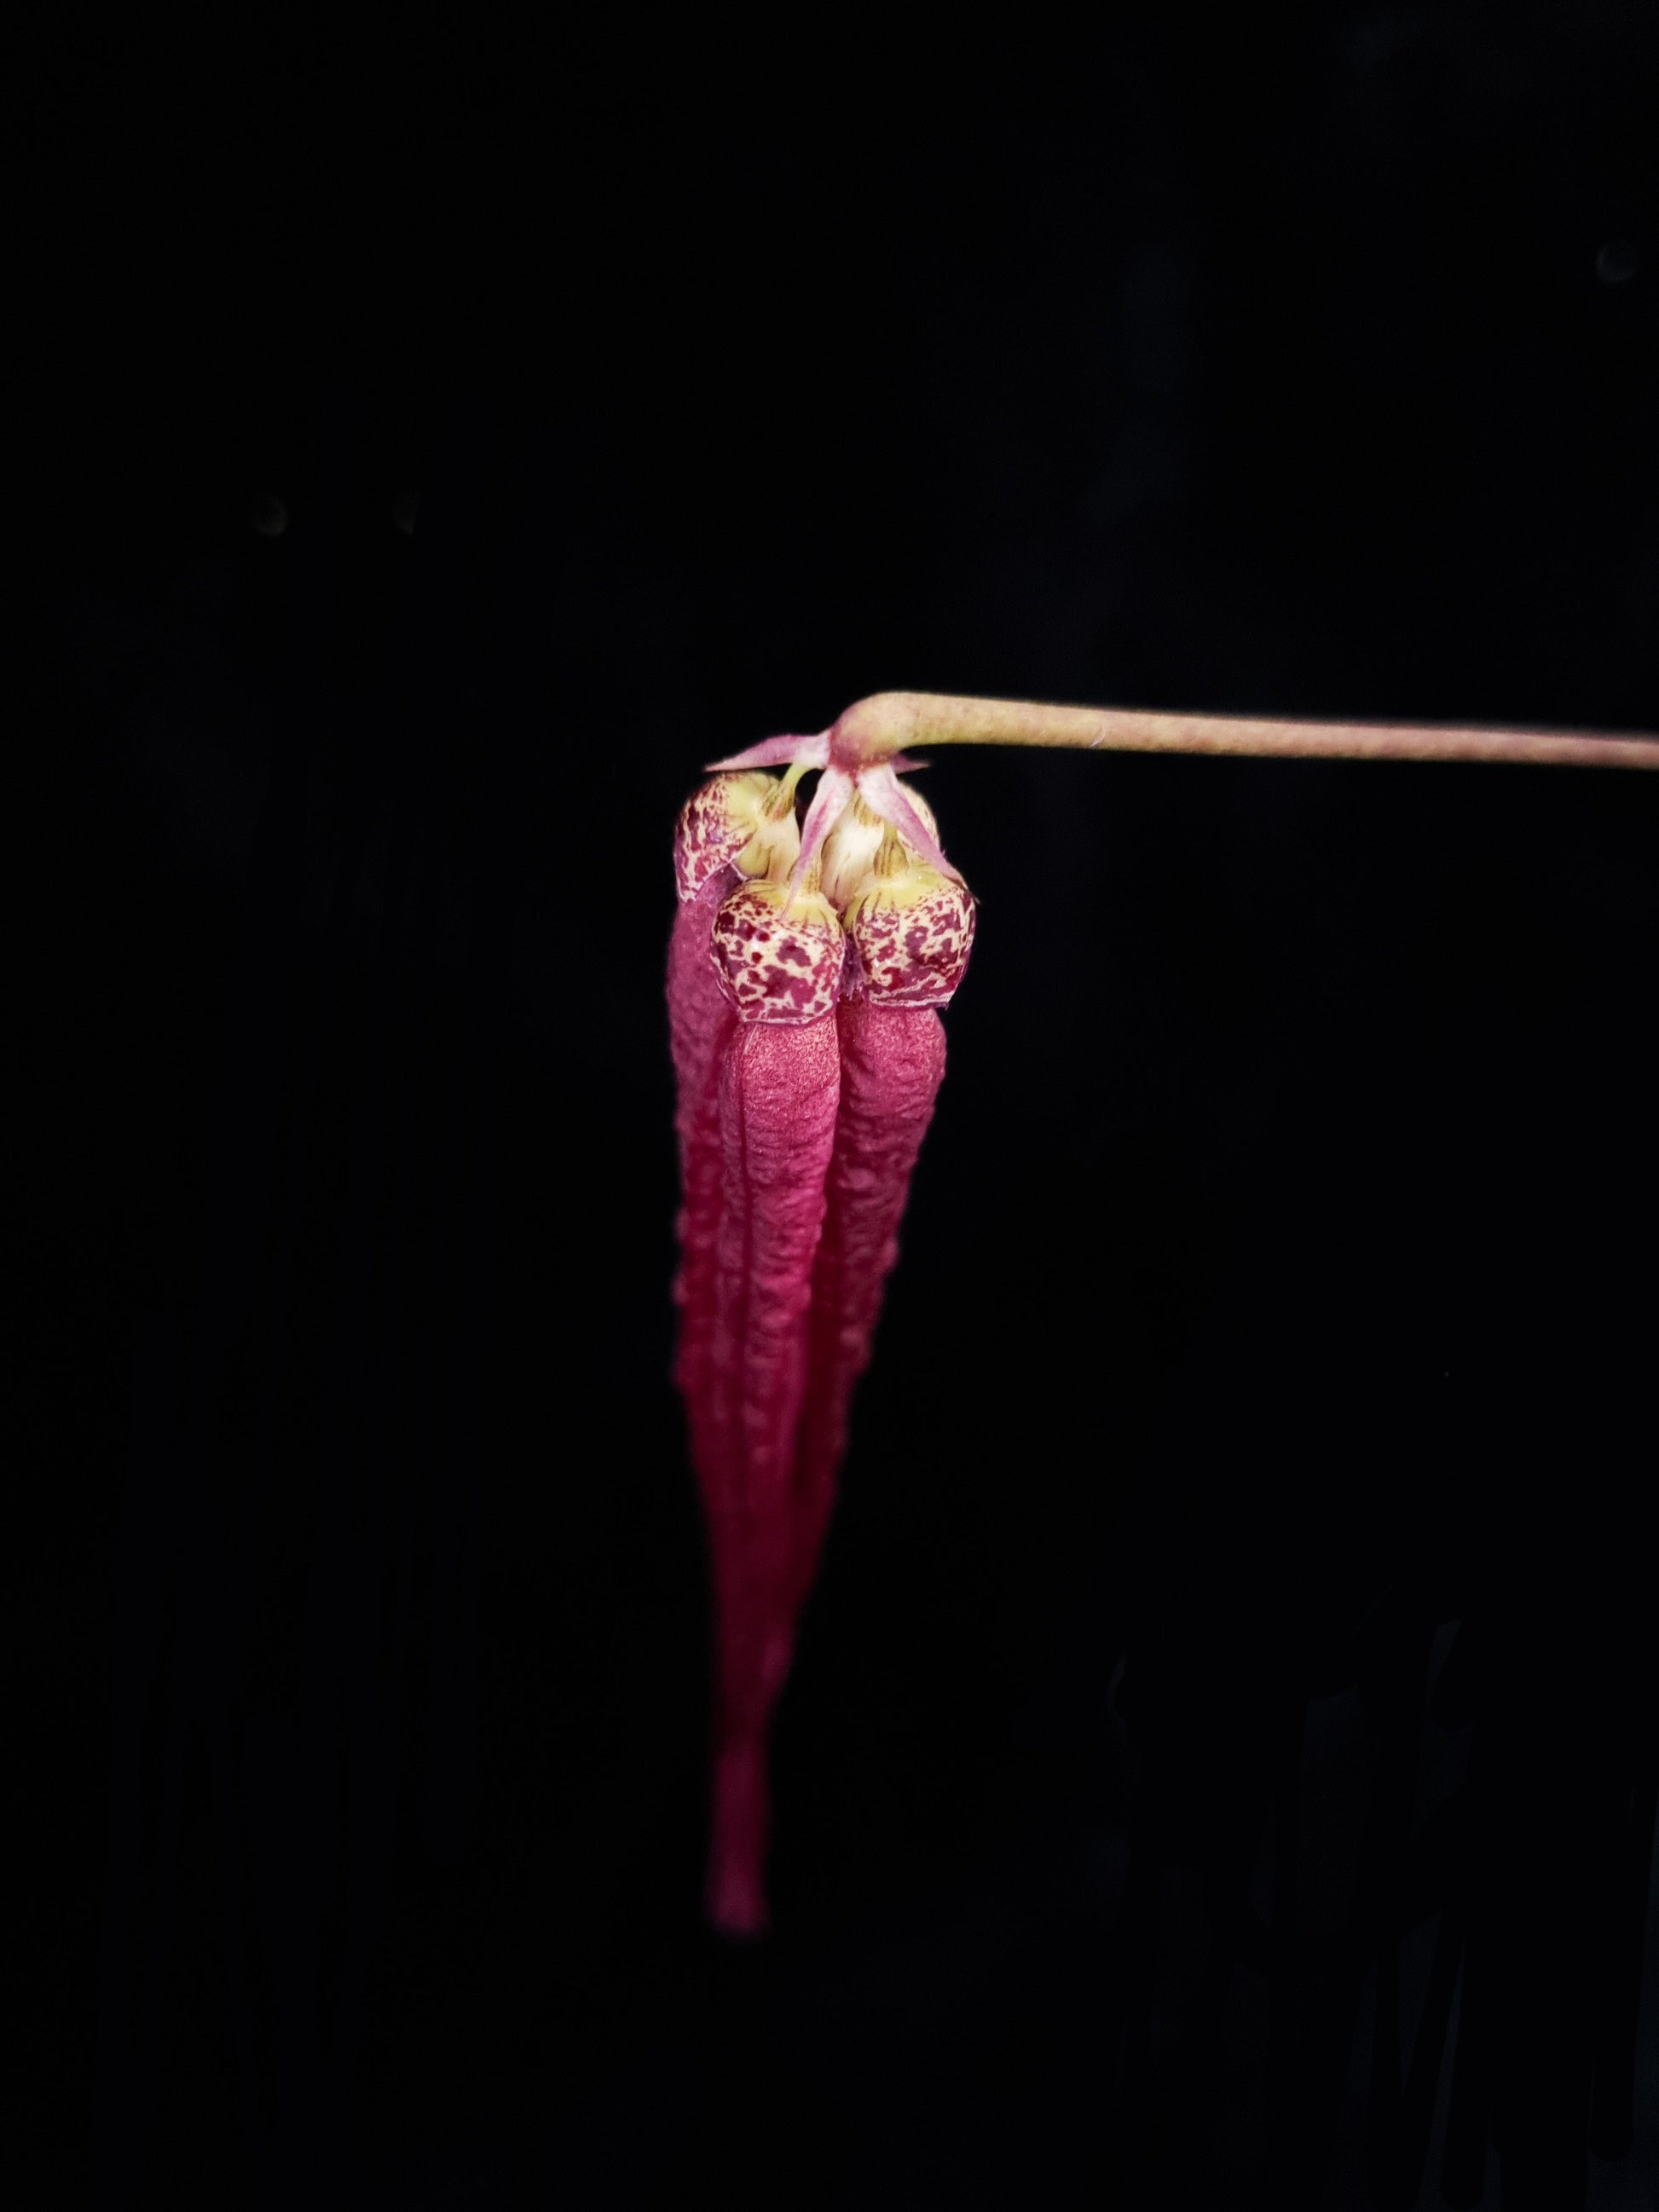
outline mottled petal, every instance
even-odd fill
[[[778,787],[775,777],[755,773],[714,775],[691,793],[680,811],[674,832],[673,854],[677,895],[682,903],[695,898],[706,884],[736,862],[762,825],[764,804]]]
[[[939,1006],[947,1004],[962,981],[971,948],[975,922],[975,903],[960,880],[947,880],[934,869],[919,864],[901,878],[873,881],[848,903],[843,920],[854,958],[854,971],[870,996],[895,1007]]]
[[[792,901],[787,886],[764,880],[740,884],[722,902],[714,920],[711,951],[719,986],[741,1021],[799,1025],[821,1018],[835,1008],[845,955],[845,940],[833,908],[818,894],[805,894]]]

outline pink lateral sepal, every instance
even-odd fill
[[[795,1538],[792,1578],[797,1607],[804,1604],[816,1572],[833,1504],[855,1387],[869,1362],[887,1279],[898,1257],[897,1236],[915,1168],[945,1070],[945,1031],[936,1012],[861,998],[842,1000],[836,1013],[842,1080],[835,1142],[826,1186],[826,1216],[813,1267],[807,1376],[797,1445]]]
[[[748,1913],[740,1900],[762,1895],[768,1821],[767,1731],[781,1682],[779,1657],[791,1645],[798,1608],[793,1565],[798,1538],[793,1476],[796,1440],[807,1373],[807,1337],[813,1266],[824,1218],[826,1179],[836,1136],[842,1069],[834,1012],[803,1024],[738,1021],[720,1058],[720,1124],[722,1182],[711,1384],[730,1408],[720,1425],[721,1450],[698,1471],[708,1523],[715,1601],[717,1706],[708,1897],[725,1912]]]
[[[970,953],[975,924],[975,905],[960,879],[947,879],[929,866],[917,865],[894,878],[872,878],[846,907],[842,922],[850,945],[849,983],[892,1007],[940,1006],[948,1003],[962,981]]]
[[[853,797],[854,781],[837,769],[825,769],[801,827],[799,848],[790,878],[792,887],[799,889],[829,835]]]
[[[741,1022],[800,1024],[820,1019],[834,1009],[847,949],[837,916],[821,894],[805,891],[792,900],[787,885],[762,879],[740,884],[722,902],[714,917],[710,954],[720,986]]]
[[[781,735],[766,739],[738,754],[707,765],[711,771],[757,769],[799,764],[806,767],[824,767],[829,760],[829,733],[825,732],[812,735]]]
[[[681,1201],[676,1224],[679,1257],[671,1293],[679,1313],[672,1372],[686,1407],[693,1464],[705,1464],[720,1453],[722,1411],[708,1385],[714,1328],[716,1243],[720,1214],[722,1178],[719,1116],[719,1084],[722,1056],[736,1025],[736,1016],[720,987],[710,960],[711,930],[720,903],[737,878],[727,867],[708,879],[693,898],[678,907],[671,938],[666,982],[671,1049],[676,1079],[676,1126],[680,1164]]]

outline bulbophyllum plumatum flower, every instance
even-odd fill
[[[682,1178],[675,1370],[709,1534],[715,1617],[716,1691],[706,1914],[717,1929],[750,1936],[765,1928],[769,1730],[831,1511],[854,1389],[868,1362],[912,1175],[945,1070],[942,1008],[961,982],[974,939],[974,902],[941,848],[931,810],[900,783],[908,744],[968,744],[1313,757],[1659,767],[1659,739],[1578,732],[1283,721],[886,692],[860,701],[817,736],[775,738],[719,763],[680,811],[673,854],[679,905],[670,947],[667,987]],[[798,829],[795,788],[811,769],[820,781]]]
[[[717,1651],[706,1915],[723,1932],[750,1936],[765,1928],[769,1734],[831,1509],[853,1394],[869,1353],[911,1176],[945,1067],[939,1009],[962,981],[973,936],[973,901],[938,845],[932,811],[898,788],[902,760],[849,775],[826,767],[802,830],[795,828],[795,786],[815,761],[810,739],[777,779],[745,766],[714,774],[682,808],[674,845],[678,909],[669,954],[668,996],[682,1176],[676,1370],[709,1541]]]

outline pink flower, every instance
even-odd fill
[[[867,1363],[912,1173],[945,1067],[939,1012],[962,980],[973,935],[972,899],[938,845],[931,814],[896,782],[904,760],[836,766],[827,735],[759,746],[692,793],[677,825],[675,866],[680,905],[670,951],[668,992],[682,1173],[676,1379],[686,1406],[690,1448],[708,1531],[715,1615],[716,1679],[707,1917],[725,1933],[755,1935],[768,1923],[763,1872],[769,1827],[769,1734],[831,1510],[854,1388]],[[810,766],[823,769],[803,828],[795,832],[793,787]],[[754,771],[787,761],[790,773],[775,781]]]

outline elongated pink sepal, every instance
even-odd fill
[[[733,1401],[722,1425],[730,1449],[702,1480],[715,1588],[718,1698],[707,1908],[713,1923],[732,1933],[755,1933],[764,1923],[763,1869],[770,1815],[766,1745],[781,1679],[775,1661],[782,1628],[793,1616],[794,1451],[806,1374],[808,1311],[840,1091],[840,1057],[834,1012],[805,1024],[740,1021],[722,1057],[720,1112],[723,1180],[713,1375]]]
[[[915,862],[887,878],[872,872],[845,908],[849,957],[836,1017],[842,1079],[835,1146],[826,1184],[826,1218],[814,1269],[806,1388],[797,1445],[795,1588],[798,1607],[810,1591],[833,1505],[856,1387],[870,1360],[886,1283],[898,1255],[897,1231],[945,1065],[945,1037],[938,1012],[960,984],[972,945],[975,908],[964,885]],[[774,1668],[787,1672],[789,1650],[774,1656]]]
[[[671,938],[667,978],[671,1050],[676,1075],[676,1126],[681,1174],[681,1202],[676,1223],[679,1259],[671,1292],[678,1312],[672,1374],[685,1407],[690,1457],[698,1470],[718,1464],[730,1451],[720,1423],[730,1416],[713,1387],[711,1372],[715,1329],[717,1239],[722,1200],[719,1090],[721,1059],[736,1025],[736,1016],[720,987],[710,957],[712,930],[720,903],[737,878],[728,867],[708,879],[693,898],[678,907]]]
[[[890,1006],[865,995],[841,1001],[836,1015],[842,1086],[835,1145],[827,1181],[825,1223],[816,1260],[811,1295],[808,1373],[797,1446],[795,1538],[792,1578],[797,1606],[804,1604],[816,1572],[848,1439],[850,1409],[857,1383],[869,1363],[887,1280],[898,1255],[897,1232],[945,1066],[945,1028],[934,1011]]]
[[[853,796],[853,780],[837,769],[827,769],[823,773],[801,827],[799,851],[790,878],[792,888],[800,886],[811,866],[818,857],[825,839]]]

